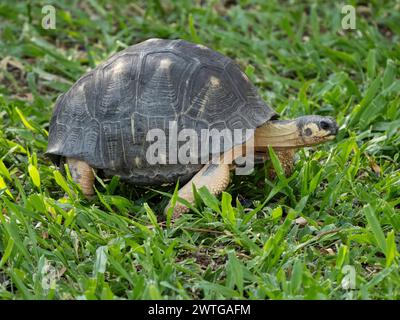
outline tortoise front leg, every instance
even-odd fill
[[[294,164],[294,156],[296,151],[297,150],[293,148],[281,149],[274,148],[274,151],[279,160],[284,171],[286,177],[288,177],[292,175]],[[271,168],[268,173],[270,179],[274,179],[276,177],[276,173],[274,169],[275,168]]]
[[[72,178],[75,183],[79,185],[85,197],[88,198],[92,197],[94,194],[94,190],[93,186],[95,177],[94,176],[93,170],[86,162],[79,160],[71,158],[67,158],[67,162]]]
[[[184,199],[193,205],[194,201],[194,196],[192,186],[193,183],[197,189],[201,188],[202,186],[206,186],[213,195],[217,195],[226,189],[229,184],[230,180],[230,176],[229,174],[230,168],[229,164],[224,164],[207,164],[187,183],[178,191],[178,197]],[[173,218],[178,218],[182,214],[189,211],[189,208],[182,204],[178,200],[175,206],[173,213]],[[165,213],[171,207],[171,201],[166,208]]]
[[[292,175],[294,164],[294,156],[297,149],[291,148],[273,148],[274,151],[284,171],[286,178]],[[255,154],[255,163],[261,164],[267,162],[265,161],[270,161],[270,158],[268,150],[263,152],[258,149]],[[277,176],[274,168],[272,166],[268,171],[268,175],[269,179],[274,180]]]

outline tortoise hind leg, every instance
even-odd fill
[[[94,190],[93,186],[95,177],[94,176],[93,170],[86,162],[79,160],[71,158],[67,158],[67,163],[73,179],[75,183],[79,185],[85,197],[89,198],[94,195]]]
[[[201,188],[202,186],[206,186],[213,195],[217,195],[226,189],[229,184],[230,178],[229,174],[230,170],[229,164],[207,164],[187,183],[178,191],[178,197],[184,199],[193,205],[194,201],[194,196],[192,186],[193,183],[197,189]],[[173,216],[174,218],[178,218],[182,214],[189,211],[189,208],[182,204],[178,201],[174,209]],[[171,201],[166,208],[165,213],[171,207]]]

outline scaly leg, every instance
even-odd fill
[[[71,158],[67,158],[67,163],[73,179],[75,183],[79,185],[85,197],[89,198],[94,195],[94,190],[93,186],[95,177],[94,176],[93,170],[86,162],[79,160]]]
[[[279,160],[284,171],[286,177],[292,176],[291,175],[293,171],[294,161],[294,156],[296,151],[297,150],[293,148],[281,149],[277,149],[275,148],[274,150]],[[275,168],[271,168],[268,174],[270,179],[274,179],[276,177],[276,173],[274,169]]]
[[[193,183],[197,189],[201,188],[202,186],[206,186],[213,195],[217,195],[226,189],[229,183],[230,179],[229,173],[230,169],[229,164],[222,164],[207,164],[187,183],[178,191],[178,197],[182,198],[186,200],[193,205],[194,201],[194,196],[192,186]],[[182,204],[177,201],[174,209],[173,216],[174,218],[178,218],[182,214],[189,211],[189,208]],[[166,213],[171,204],[170,202],[165,210]]]

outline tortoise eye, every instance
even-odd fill
[[[328,123],[324,121],[323,120],[320,124],[320,125],[323,130],[327,130],[326,131],[330,129],[330,127],[329,123]]]
[[[312,130],[310,128],[306,128],[308,129],[305,129],[305,135],[307,136],[311,136],[312,134]]]

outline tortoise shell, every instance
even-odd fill
[[[254,129],[277,115],[272,109],[265,104],[247,77],[232,60],[206,47],[181,40],[150,39],[141,43],[131,46],[117,53],[78,80],[66,93],[59,96],[56,102],[50,124],[47,154],[56,162],[62,157],[69,157],[86,161],[91,167],[102,170],[107,176],[117,175],[136,184],[150,185],[174,182],[179,178],[183,181],[189,180],[204,164],[149,164],[146,158],[146,151],[150,143],[146,138],[146,133],[151,129],[163,129],[168,139],[168,126],[170,121],[176,121],[178,129],[191,128],[200,133],[201,129]],[[245,142],[248,137],[242,137],[242,141],[234,141],[224,145],[228,149],[237,144]]]

